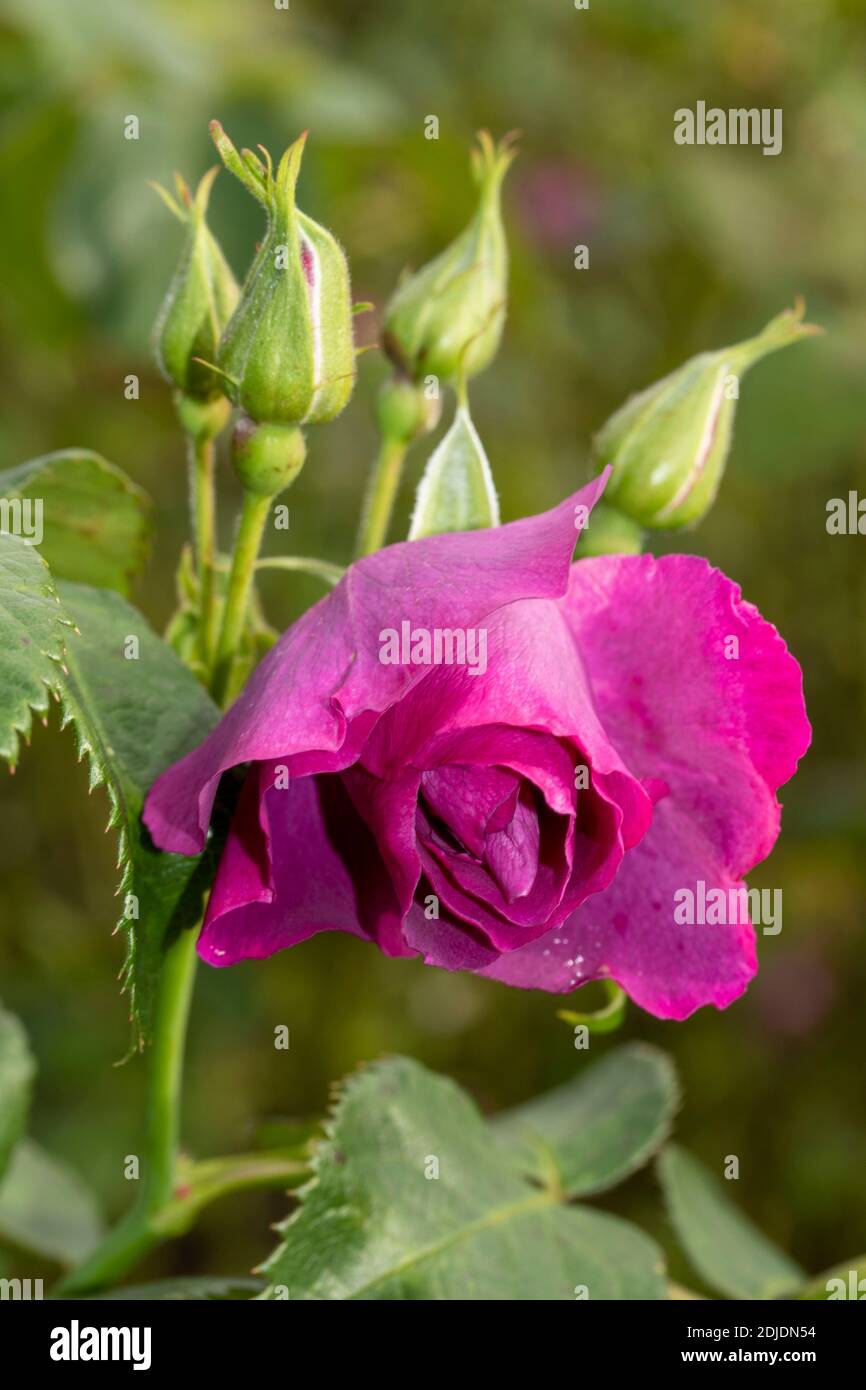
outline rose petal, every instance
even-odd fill
[[[509,904],[529,893],[535,881],[539,863],[540,830],[538,812],[525,790],[518,799],[512,820],[506,828],[489,833],[485,840],[484,859]]]
[[[478,859],[484,856],[485,838],[491,818],[504,807],[511,809],[506,825],[513,815],[521,780],[514,772],[495,768],[458,765],[449,765],[423,772],[420,780],[422,795],[432,813],[452,831],[458,841]]]
[[[403,913],[374,839],[355,809],[339,776],[324,774],[318,777],[296,779],[284,790],[270,789],[264,799],[272,846],[274,887],[273,895],[248,872],[244,877],[237,871],[245,858],[255,860],[258,852],[249,837],[256,820],[252,795],[239,803],[216,878],[198,948],[200,955],[212,965],[229,965],[248,958],[261,958],[300,942],[321,931],[340,930],[374,941],[388,954],[412,955],[399,933]]]
[[[429,673],[429,668],[381,663],[381,633],[409,619],[430,629],[476,627],[498,608],[529,596],[558,597],[566,592],[570,559],[579,531],[576,508],[591,509],[606,485],[605,473],[551,511],[486,531],[441,535],[391,546],[354,564],[330,595],[310,610],[281,638],[251,677],[235,705],[206,740],[158,779],[147,798],[144,819],[158,847],[191,855],[203,847],[219,776],[234,765],[313,753],[327,755],[333,772],[357,759],[358,742],[351,742],[350,723],[360,716],[383,712]]]
[[[560,740],[568,740],[575,748],[568,784],[568,809],[574,810],[574,761],[585,761],[591,769],[592,784],[621,809],[623,844],[636,844],[650,823],[652,806],[649,796],[608,736],[572,633],[557,603],[529,600],[504,607],[487,618],[487,670],[474,676],[467,667],[437,667],[379,722],[364,749],[363,760],[385,775],[408,764],[429,766],[434,749],[440,759],[458,760],[454,744],[448,745],[445,736],[458,734],[478,740],[477,730],[491,726],[507,727],[517,731],[545,731]],[[495,735],[487,735],[488,762],[502,764]]]
[[[510,984],[561,991],[604,974],[616,979],[641,1006],[660,1017],[683,1018],[703,1004],[724,1007],[742,993],[756,969],[754,933],[750,924],[680,926],[674,919],[675,892],[705,883],[708,888],[737,889],[743,874],[768,853],[778,833],[779,809],[773,791],[791,775],[810,742],[799,667],[774,629],[741,597],[738,587],[701,559],[686,556],[593,558],[574,565],[568,598],[560,604],[580,645],[597,703],[606,710],[606,725],[628,764],[645,777],[661,777],[669,792],[655,807],[652,828],[628,855],[605,895],[590,899],[562,926],[481,971]]]

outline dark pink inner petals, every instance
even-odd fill
[[[515,814],[518,800],[521,790],[521,783],[519,778],[515,778],[515,784],[508,795],[492,813],[487,822],[485,834],[487,836],[506,829],[511,823]]]
[[[517,801],[512,819],[505,828],[488,833],[485,839],[483,859],[508,902],[525,897],[531,890],[538,871],[540,835],[539,817],[532,797],[527,788],[523,788]]]
[[[430,736],[417,751],[413,764],[429,770],[444,768],[456,763],[464,766],[487,767],[494,765],[500,769],[509,770],[537,787],[551,810],[567,815],[573,812],[575,803],[574,753],[568,744],[543,732],[492,724]]]
[[[250,820],[239,806],[223,856],[199,945],[199,953],[212,965],[229,965],[243,959],[261,958],[298,943],[321,931],[340,930],[375,941],[388,955],[412,955],[401,936],[402,909],[372,834],[358,815],[338,775],[325,775],[315,778],[302,778],[264,794],[273,860],[274,893],[272,901],[265,900],[261,886],[251,875],[244,886],[236,876],[239,850],[245,846]]]
[[[253,902],[268,902],[273,898],[274,884],[271,860],[270,831],[262,797],[262,789],[268,778],[269,769],[263,764],[254,764],[246,775],[234,813],[228,837],[221,858],[215,884],[208,903],[205,925],[217,917]]]
[[[563,917],[591,896],[609,886],[623,861],[624,848],[621,830],[623,818],[620,807],[596,789],[579,792],[574,827],[571,876],[562,901]]]
[[[495,828],[499,828],[504,815],[504,826],[512,819],[521,781],[515,773],[501,768],[483,768],[454,765],[423,772],[420,778],[421,793],[429,809],[437,819],[449,827],[455,837],[467,850],[478,858],[483,857],[486,834],[492,819],[496,820]]]
[[[511,950],[547,927],[562,898],[570,876],[573,835],[573,822],[546,812],[540,816],[538,844],[531,838],[513,857],[511,865],[505,865],[505,852],[501,850],[497,866],[511,887],[527,888],[523,896],[509,898],[487,861],[473,856],[438,824],[430,820],[421,802],[416,820],[421,868],[437,894],[452,913],[480,929],[499,950]]]
[[[356,812],[373,836],[382,860],[391,878],[402,914],[407,911],[413,899],[420,874],[420,865],[415,842],[415,821],[420,775],[411,768],[399,779],[383,781],[373,776],[358,764],[340,774],[340,779],[351,800]]]
[[[277,882],[276,907],[288,908],[294,916],[294,903],[304,904],[309,893],[317,903],[321,884],[329,902],[328,876],[340,865],[337,885],[341,890],[338,901],[339,921],[356,920],[359,931],[370,938],[389,956],[408,955],[401,934],[403,907],[381,847],[352,802],[341,775],[326,774],[292,783],[287,797],[310,788],[318,807],[318,834],[303,820],[301,795],[289,812],[285,793],[271,792],[268,799]],[[325,927],[335,925],[325,920]]]
[[[437,899],[430,884],[422,879],[416,900],[405,919],[403,931],[406,944],[422,955],[425,963],[449,970],[464,970],[479,971],[499,959],[499,953],[490,943],[484,933],[453,914]]]

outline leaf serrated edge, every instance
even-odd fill
[[[18,764],[18,758],[22,741],[28,745],[33,727],[33,714],[44,714],[50,711],[49,695],[57,693],[59,682],[52,679],[51,672],[36,673],[33,680],[41,687],[39,699],[30,700],[26,695],[22,696],[9,728],[11,742],[8,747],[0,747],[0,755],[14,774]],[[74,627],[74,623],[65,614],[48,565],[37,549],[27,541],[2,530],[0,537],[26,547],[36,558],[44,572],[41,588],[44,597],[53,598],[58,607],[57,622],[58,649],[54,650],[39,649],[39,656],[61,667],[66,653],[66,644],[62,636],[63,626]]]
[[[122,789],[110,774],[108,757],[97,746],[98,734],[88,719],[81,699],[76,696],[73,677],[67,664],[71,659],[65,628],[80,635],[77,625],[65,612],[48,564],[39,552],[27,542],[3,532],[3,536],[28,546],[44,573],[41,587],[45,597],[54,599],[57,606],[57,648],[39,650],[41,656],[53,663],[55,670],[36,676],[41,687],[40,698],[31,700],[24,696],[10,727],[15,742],[10,752],[0,748],[0,753],[14,774],[22,740],[27,744],[33,727],[33,715],[50,713],[52,696],[60,707],[60,732],[72,726],[78,763],[87,758],[88,794],[104,785],[109,799],[109,817],[106,830],[116,830],[118,843],[116,866],[122,872],[115,897],[131,890],[134,874],[133,858],[128,828],[130,817],[124,806]],[[131,1016],[134,1020],[135,998],[131,978],[133,966],[133,947],[130,935],[120,975],[122,991],[129,992]],[[123,914],[114,928],[114,934],[122,929],[128,932],[132,924]],[[137,1029],[131,1050],[144,1047],[141,1031]]]
[[[67,683],[60,685],[61,731],[71,726],[74,734],[78,763],[86,760],[88,775],[88,794],[103,786],[109,799],[109,814],[105,831],[115,831],[117,838],[116,868],[120,871],[120,878],[114,897],[124,897],[132,890],[134,879],[134,860],[129,830],[131,818],[118,779],[110,774],[110,761],[97,729],[87,717],[81,700],[76,696],[73,677],[67,671]],[[143,1051],[144,1039],[141,1028],[136,1025],[136,991],[133,977],[134,963],[134,944],[132,938],[132,921],[123,912],[114,926],[112,936],[122,931],[127,934],[124,959],[118,976],[122,994],[128,994],[133,1035],[129,1050],[117,1063],[122,1065],[136,1050]]]
[[[350,1090],[359,1080],[402,1058],[386,1056],[372,1060],[363,1060],[345,1076],[330,1083],[327,1109],[321,1124],[321,1132],[313,1141],[309,1165],[311,1172],[310,1179],[291,1193],[297,1200],[297,1206],[281,1221],[273,1224],[272,1228],[279,1236],[287,1236],[290,1229],[301,1217],[307,1197],[319,1183],[322,1165],[327,1156],[328,1146],[336,1141],[335,1131]],[[253,1274],[269,1278],[271,1269],[285,1251],[288,1241],[284,1238],[264,1261],[252,1270]],[[271,1282],[254,1301],[269,1301],[267,1296],[272,1286]]]

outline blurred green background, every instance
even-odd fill
[[[697,351],[748,336],[801,292],[828,335],[768,359],[745,381],[729,475],[710,520],[674,545],[708,555],[780,628],[803,665],[815,745],[785,799],[783,840],[751,883],[784,888],[784,932],[761,941],[761,973],[746,997],[723,1015],[707,1009],[685,1024],[660,1023],[632,1009],[622,1034],[652,1040],[675,1055],[685,1087],[678,1134],[719,1174],[725,1154],[741,1157],[734,1198],[813,1272],[866,1247],[864,724],[866,703],[864,539],[826,534],[826,502],[865,484],[866,284],[866,14],[862,0],[593,1],[587,13],[562,0],[507,6],[495,0],[293,0],[287,13],[262,0],[2,0],[0,41],[3,305],[0,309],[0,468],[73,443],[101,451],[153,494],[160,538],[136,600],[158,628],[172,611],[174,561],[186,531],[184,459],[168,393],[149,357],[149,333],[177,254],[181,235],[145,181],[197,176],[214,161],[206,121],[217,115],[238,143],[264,142],[277,154],[305,126],[311,131],[300,191],[302,207],[336,231],[351,257],[356,298],[383,304],[404,265],[422,263],[461,227],[473,206],[466,151],[476,127],[523,131],[521,156],[505,190],[513,263],[510,319],[500,359],[473,387],[474,412],[498,481],[506,520],[550,506],[587,478],[588,439],[623,398]],[[457,1078],[491,1111],[531,1096],[584,1066],[553,998],[387,960],[350,937],[329,934],[263,963],[201,973],[192,1026],[186,1138],[195,1153],[248,1147],[262,1119],[321,1111],[331,1082],[366,1057],[403,1051]],[[137,1152],[143,1065],[112,1066],[127,1048],[126,1005],[118,998],[113,855],[102,792],[89,799],[71,738],[40,726],[14,780],[0,777],[0,994],[28,1026],[40,1064],[34,1133],[85,1172],[114,1215],[131,1199],[122,1157]],[[339,422],[311,436],[308,465],[291,495],[291,549],[346,561],[374,440],[370,403],[385,370],[379,352],[363,355],[356,398]],[[148,1273],[243,1271],[266,1253],[285,1204],[278,1196],[247,1196],[210,1209],[193,1235],[152,1259]],[[680,148],[673,143],[673,110],[701,99],[716,105],[784,108],[784,150],[774,159],[753,148]],[[212,224],[240,275],[261,232],[259,209],[226,175],[212,196]],[[322,592],[312,580],[271,572],[262,583],[268,614],[282,627]],[[669,1239],[651,1174],[642,1174],[607,1203]],[[397,523],[402,528],[425,449],[413,453]],[[291,1027],[291,1051],[273,1050],[275,1024]],[[141,376],[141,400],[124,400],[125,374]],[[573,269],[575,244],[590,245],[590,270]],[[139,116],[140,140],[123,139],[125,115]],[[424,140],[424,117],[439,116],[440,140]],[[368,342],[377,336],[372,316],[358,321]]]

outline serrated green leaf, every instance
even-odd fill
[[[418,488],[409,534],[410,541],[437,534],[487,528],[499,525],[499,506],[489,462],[466,405],[461,403],[457,409],[453,423],[429,459]]]
[[[63,723],[75,725],[79,756],[89,758],[91,787],[105,785],[111,803],[110,825],[118,831],[124,913],[118,926],[126,932],[128,946],[123,978],[129,991],[136,1044],[142,1046],[149,1039],[153,998],[167,935],[194,925],[200,915],[202,896],[214,869],[209,851],[195,859],[156,851],[139,819],[145,795],[157,776],[199,742],[220,718],[217,707],[171,649],[153,632],[142,615],[118,594],[66,582],[60,588],[63,605],[80,629],[68,641],[62,693]],[[138,641],[138,656],[130,660],[130,637]]]
[[[128,593],[133,579],[141,571],[148,557],[152,528],[150,499],[121,470],[96,453],[81,449],[67,449],[36,458],[0,474],[0,497],[9,504],[26,501],[30,504],[29,521],[34,524],[33,503],[41,503],[41,539],[35,541],[56,579],[67,579]]]
[[[24,1130],[35,1071],[35,1062],[23,1027],[17,1017],[0,1006],[0,1177],[7,1168],[12,1153]]]
[[[313,1162],[315,1177],[301,1192],[302,1206],[281,1228],[284,1241],[262,1270],[270,1282],[265,1297],[295,1300],[573,1300],[584,1285],[591,1299],[664,1298],[661,1254],[651,1240],[627,1223],[603,1213],[564,1205],[558,1192],[532,1184],[518,1170],[466,1094],[454,1084],[407,1059],[397,1058],[374,1064],[351,1078],[343,1087]]]
[[[50,1154],[33,1141],[26,1139],[17,1145],[0,1190],[0,1239],[69,1266],[83,1259],[102,1237],[103,1225],[96,1200],[80,1175],[66,1163]]]
[[[50,705],[49,691],[56,690],[60,674],[58,665],[63,655],[68,627],[49,570],[38,552],[26,540],[0,531],[0,756],[14,768],[17,762],[20,737],[29,738],[33,712],[45,715]]]
[[[669,1145],[658,1158],[658,1170],[669,1215],[679,1240],[695,1269],[713,1289],[731,1298],[750,1299],[767,1299],[789,1292],[805,1282],[806,1275],[799,1265],[764,1236],[732,1202],[722,1186],[691,1154],[678,1146]]]
[[[541,1181],[556,1182],[567,1196],[585,1196],[609,1189],[648,1161],[669,1135],[679,1096],[674,1066],[664,1054],[645,1044],[630,1044],[614,1050],[579,1077],[500,1117],[493,1126],[497,1135],[514,1154],[523,1171]]]
[[[249,1300],[262,1291],[264,1282],[253,1278],[224,1276],[198,1277],[191,1276],[155,1281],[151,1283],[129,1286],[92,1296],[91,1300],[108,1301],[130,1300],[139,1301],[228,1301]]]

